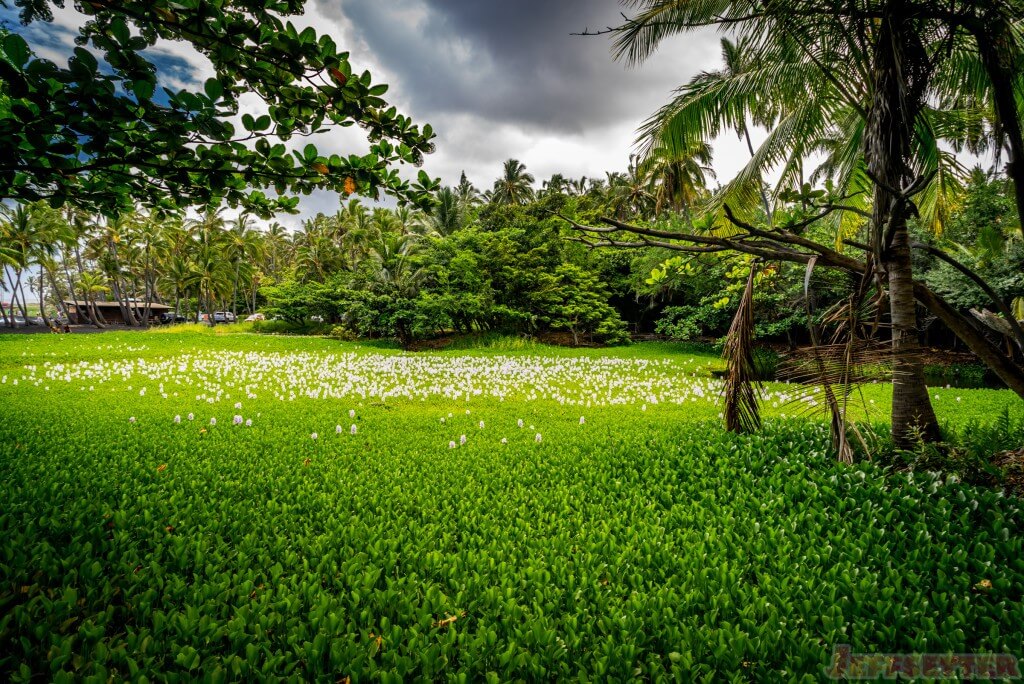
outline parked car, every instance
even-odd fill
[[[8,314],[7,317],[7,323],[9,326],[12,321],[15,327],[21,327],[27,324],[26,320],[23,316],[17,315],[12,316]]]
[[[232,323],[236,322],[237,318],[232,312],[225,311],[213,312],[213,319],[214,323]]]
[[[165,312],[160,314],[159,321],[162,324],[183,323],[187,322],[187,318],[183,315],[179,313]]]
[[[249,316],[244,320],[247,322],[252,322],[265,321],[266,319],[265,315],[261,313],[254,313]]]

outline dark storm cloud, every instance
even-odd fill
[[[548,132],[577,133],[629,117],[638,120],[649,112],[651,89],[667,99],[668,90],[698,69],[680,63],[677,80],[664,71],[630,70],[612,59],[610,38],[571,36],[586,28],[598,28],[621,21],[616,0],[523,0],[516,2],[477,0],[394,0],[390,2],[344,0],[339,4],[321,2],[325,14],[342,13],[379,63],[387,69],[416,110],[432,115],[470,113],[496,123],[542,128]],[[702,51],[697,50],[692,61],[703,61]]]

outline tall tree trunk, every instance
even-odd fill
[[[95,307],[90,305],[90,296],[87,290],[83,287],[81,292],[82,296],[82,301],[85,302],[88,321],[100,329],[105,322],[101,318],[97,316],[98,312]],[[85,272],[84,265],[79,245],[76,241],[75,246],[76,265],[78,270],[79,282],[80,283]]]
[[[0,263],[0,293],[6,292],[6,284],[9,279],[8,269],[7,265]],[[13,327],[13,315],[9,317],[0,298],[0,318],[2,318],[3,324],[8,326]]]
[[[124,323],[129,326],[138,326],[139,324],[135,310],[129,300],[127,289],[121,279],[122,271],[115,243],[112,236],[108,232],[107,237],[107,246],[112,264],[112,272],[109,276],[113,295],[119,306]]]
[[[39,295],[38,304],[40,311],[40,316],[42,317],[44,325],[48,328],[52,328],[50,320],[46,312],[45,287],[45,280],[46,273],[41,264],[38,278],[39,286]]]
[[[875,181],[874,203],[872,223],[872,248],[888,279],[890,312],[892,329],[893,373],[892,435],[897,446],[908,447],[918,436],[932,442],[940,438],[939,426],[929,399],[918,340],[916,308],[907,221],[910,210],[908,199],[894,193],[910,185],[912,174],[909,164],[914,124],[923,103],[924,87],[927,81],[927,55],[913,26],[903,17],[901,1],[891,3],[889,16],[882,20],[874,55],[873,98],[869,111],[865,136],[865,156]]]
[[[46,268],[46,274],[50,280],[51,288],[53,291],[57,306],[57,308],[65,321],[70,322],[69,312],[59,289],[57,280],[52,270]]]
[[[232,313],[237,319],[237,298],[238,284],[240,272],[240,260],[236,261],[234,282],[232,294]]]
[[[20,268],[15,271],[16,279],[12,291],[12,296],[10,304],[10,314],[13,320],[15,313],[15,305],[17,305],[23,317],[27,319],[27,312],[23,303],[19,298],[17,294],[21,291],[22,271]]]
[[[93,320],[93,324],[98,328],[104,328],[106,324],[96,304],[95,297],[92,293],[87,293],[87,304],[91,311],[90,314]]]

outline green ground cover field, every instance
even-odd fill
[[[770,384],[765,433],[737,438],[720,427],[715,355],[665,343],[584,352],[508,342],[480,349],[407,354],[379,345],[184,329],[171,332],[0,336],[0,679],[147,678],[226,680],[273,676],[303,680],[516,679],[819,680],[835,645],[863,652],[1005,652],[1020,655],[1024,634],[1023,514],[1018,499],[927,473],[889,473],[869,463],[846,468],[832,463],[824,424],[810,417],[794,385]],[[953,426],[1024,410],[1011,392],[936,388],[934,403],[940,418]],[[889,388],[881,384],[864,390],[872,421],[885,421]]]

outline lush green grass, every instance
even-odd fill
[[[850,643],[855,651],[1019,652],[1024,636],[1024,517],[1019,500],[925,474],[890,475],[871,465],[846,468],[831,463],[824,426],[797,418],[780,396],[795,388],[771,386],[776,406],[763,436],[734,437],[721,430],[710,371],[721,366],[715,356],[672,345],[643,345],[582,353],[509,343],[411,356],[383,346],[223,332],[219,329],[78,336],[0,336],[0,501],[0,679],[82,677],[330,678],[611,679],[819,679],[834,645]],[[939,390],[935,408],[951,424],[1022,408],[1012,394],[987,390]],[[866,389],[879,420],[887,408],[888,387]]]

